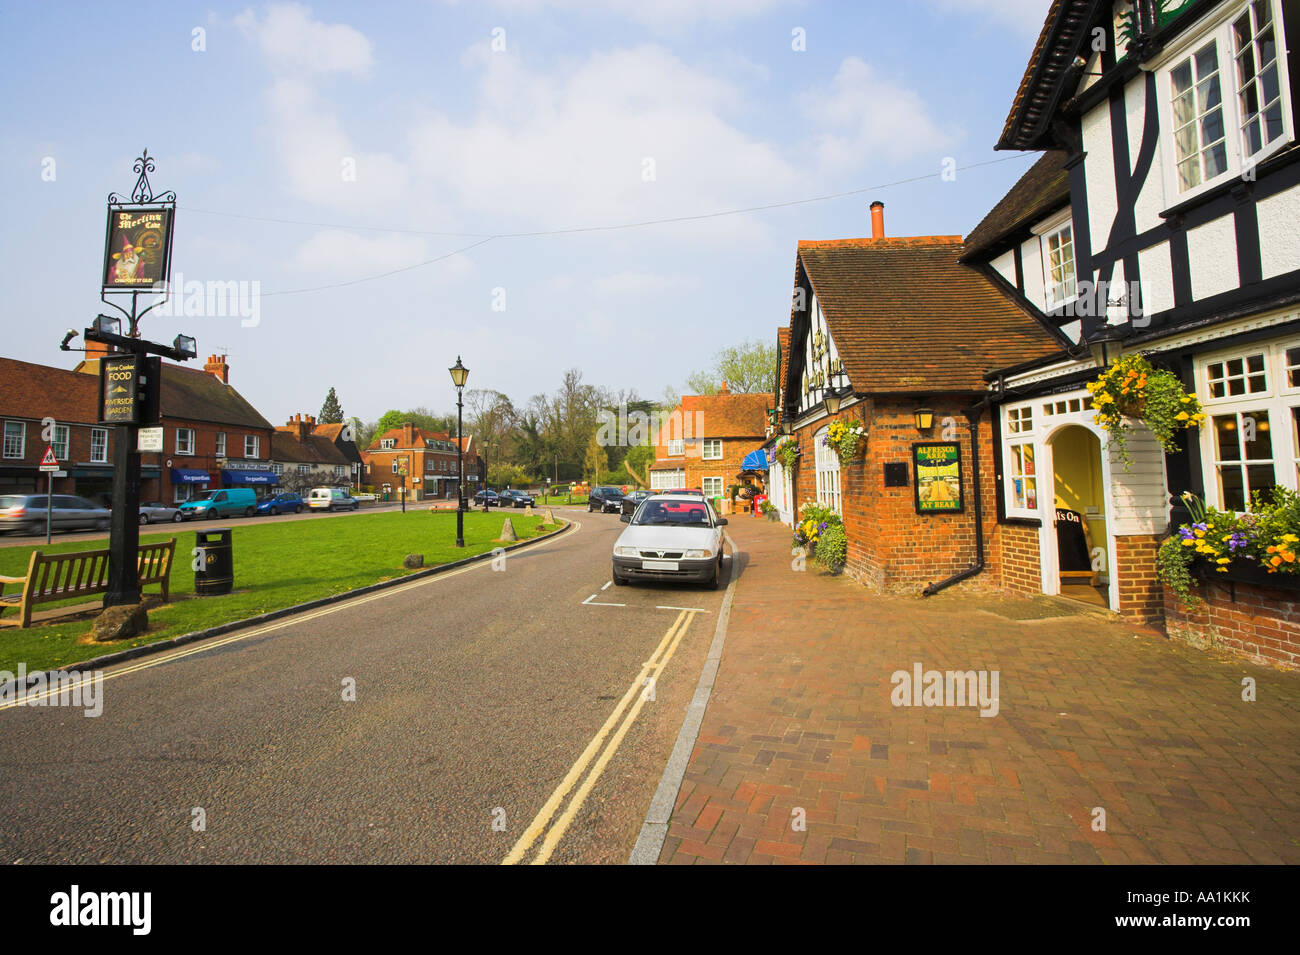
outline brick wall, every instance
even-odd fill
[[[969,568],[977,560],[970,425],[960,411],[973,397],[929,402],[935,413],[935,427],[926,435],[917,431],[914,419],[916,398],[875,398],[843,410],[836,417],[868,425],[865,453],[841,468],[842,509],[849,545],[846,572],[873,589],[895,592],[915,592]],[[961,446],[963,511],[957,514],[925,515],[916,513],[912,445],[919,442],[938,442],[955,439]],[[980,422],[981,479],[984,511],[985,571],[959,585],[968,589],[994,590],[1000,585],[991,427],[987,413]],[[796,432],[802,451],[794,482],[795,504],[817,499],[814,435],[834,418],[824,418]],[[898,462],[908,466],[908,486],[885,488],[884,464]],[[949,424],[954,429],[951,439],[943,435]]]
[[[1191,606],[1185,605],[1173,594],[1165,594],[1163,604],[1166,631],[1170,638],[1201,648],[1214,646],[1255,662],[1275,664],[1290,669],[1300,669],[1300,593],[1238,582],[1230,586],[1226,581],[1213,580],[1193,591],[1203,602]]]
[[[1137,535],[1133,536],[1116,536],[1115,541],[1115,571],[1119,580],[1119,611],[1122,616],[1136,623],[1158,622],[1164,615],[1163,588],[1157,574],[1156,555],[1160,540],[1158,535]]]
[[[1042,593],[1042,578],[1039,528],[1035,526],[1005,524],[999,526],[998,531],[1000,545],[1001,579],[1004,589],[1018,594],[1033,595]]]

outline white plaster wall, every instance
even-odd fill
[[[1022,243],[1021,250],[1025,287],[1024,292],[1027,299],[1041,310],[1046,310],[1045,286],[1041,247],[1041,238],[1035,236]]]
[[[1106,440],[1113,505],[1109,532],[1118,535],[1153,534],[1167,530],[1169,511],[1168,497],[1165,486],[1164,455],[1153,434],[1144,426],[1139,426],[1127,437],[1127,447],[1131,462],[1127,470]]]
[[[1127,322],[1129,315],[1127,303],[1128,290],[1124,264],[1123,260],[1118,260],[1115,264],[1110,281],[1110,285],[1105,289],[1105,302],[1099,294],[1097,302],[1099,308],[1104,308],[1106,312],[1106,320],[1108,324],[1122,324]],[[1110,305],[1106,302],[1122,299],[1124,304]]]
[[[1138,253],[1143,308],[1146,315],[1153,315],[1173,307],[1174,299],[1172,268],[1169,246],[1168,242],[1162,242]]]
[[[1199,300],[1239,287],[1234,216],[1226,215],[1188,231],[1189,261],[1193,299]]]
[[[1166,207],[1162,161],[1164,153],[1157,144],[1151,168],[1145,181],[1141,184],[1135,206],[1136,231],[1140,234],[1164,223],[1159,214]],[[1125,92],[1125,103],[1128,120],[1130,161],[1135,169],[1141,148],[1142,127],[1145,120],[1147,107],[1144,76],[1140,75],[1127,85]]]
[[[1087,157],[1084,162],[1088,197],[1088,209],[1091,241],[1094,249],[1102,249],[1111,231],[1117,208],[1114,174],[1114,160],[1108,104],[1104,103],[1086,114],[1082,124],[1083,142]]]
[[[1294,187],[1259,202],[1257,209],[1262,270],[1262,277],[1266,279],[1295,270],[1300,268],[1300,187]]]
[[[1015,263],[1014,250],[1010,250],[992,261],[993,268],[1012,286],[1016,286]]]

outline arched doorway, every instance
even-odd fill
[[[1052,588],[1046,591],[1101,607],[1112,608],[1111,551],[1107,509],[1106,474],[1102,464],[1101,442],[1095,433],[1083,425],[1069,424],[1054,432],[1049,438],[1053,483],[1051,507],[1053,533],[1047,536],[1054,551]]]

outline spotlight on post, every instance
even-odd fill
[[[80,334],[74,329],[68,329],[65,334],[60,346],[60,350],[66,351],[70,351],[69,343]]]
[[[463,520],[465,508],[462,420],[462,392],[468,378],[469,369],[463,366],[459,355],[456,364],[449,369],[453,383],[457,390],[457,410],[458,491],[456,547],[464,547]]]
[[[119,336],[121,335],[121,319],[100,314],[96,316],[93,326],[94,330],[98,333]]]
[[[184,358],[192,358],[196,357],[196,340],[192,337],[178,334],[173,342],[173,348],[178,355],[184,356]]]

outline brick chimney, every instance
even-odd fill
[[[730,394],[727,381],[723,380],[721,383],[721,386],[718,391],[718,395],[726,395]]]
[[[295,435],[296,439],[301,442],[312,430],[311,424],[315,421],[308,416],[304,421],[304,415],[298,413],[286,423],[286,430]]]
[[[403,442],[402,447],[407,448],[413,447],[415,443],[414,432],[414,425],[410,422],[402,424],[403,434]]]
[[[873,239],[880,239],[885,237],[884,220],[884,203],[878,200],[871,204],[872,236]]]
[[[105,357],[113,352],[112,346],[101,342],[85,341],[85,361],[96,361]]]
[[[225,355],[211,355],[204,367],[204,371],[215,376],[225,384],[229,384],[229,368],[227,364]]]

